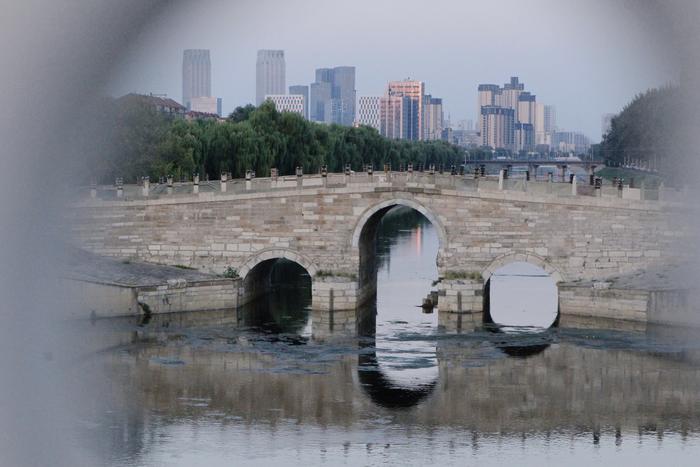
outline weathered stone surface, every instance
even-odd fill
[[[80,246],[101,255],[174,265],[179,264],[218,274],[232,266],[244,277],[259,263],[277,257],[289,258],[305,267],[314,280],[314,309],[331,307],[331,290],[335,309],[356,306],[358,298],[368,295],[360,268],[362,230],[394,205],[409,206],[424,214],[437,229],[440,242],[437,264],[440,276],[447,277],[456,271],[469,274],[469,281],[442,281],[440,289],[454,291],[441,296],[441,311],[481,311],[483,283],[498,266],[514,261],[527,261],[542,266],[559,281],[591,280],[648,268],[651,264],[671,263],[687,255],[676,247],[688,232],[671,221],[671,214],[683,208],[679,204],[612,197],[570,196],[570,186],[566,184],[566,195],[546,192],[540,185],[559,185],[531,183],[522,191],[499,190],[496,181],[478,182],[446,176],[436,182],[414,173],[410,188],[400,173],[387,182],[384,175],[376,175],[370,183],[365,177],[355,176],[364,182],[322,186],[304,182],[304,187],[256,189],[232,192],[182,193],[170,196],[105,201],[91,198],[76,204],[69,210],[75,239]],[[326,277],[320,282],[317,277],[322,270]]]

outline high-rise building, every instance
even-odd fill
[[[528,92],[523,92],[519,95],[518,102],[518,109],[517,114],[519,122],[534,125],[536,120],[536,96]]]
[[[331,68],[321,68],[316,70],[316,81],[311,86],[311,119],[315,121],[350,126],[354,123],[356,114],[355,67],[346,66]],[[324,86],[329,84],[330,94],[328,92],[328,86]]]
[[[289,95],[302,95],[304,98],[304,117],[309,120],[309,86],[303,85],[294,85],[289,87]]]
[[[266,95],[283,95],[286,90],[286,68],[284,50],[258,50],[256,66],[256,105],[260,105],[264,100]]]
[[[336,116],[333,120],[340,125],[351,126],[355,120],[356,110],[356,72],[355,67],[349,66],[341,66],[333,68],[333,87],[332,96],[335,102]]]
[[[528,152],[534,150],[535,143],[534,126],[529,123],[515,123],[514,127],[515,133],[515,150],[519,152],[524,151]]]
[[[310,94],[309,117],[312,121],[329,124],[332,123],[331,103],[332,89],[332,84],[329,82],[315,82],[310,85]]]
[[[282,112],[290,112],[300,114],[303,118],[305,106],[303,95],[290,95],[283,94],[279,95],[266,95],[264,99],[274,103],[277,111]]]
[[[372,127],[379,131],[381,130],[380,119],[380,96],[361,96],[359,99],[357,111],[357,125],[364,125]]]
[[[551,146],[552,144],[552,136],[556,129],[556,116],[555,107],[541,103],[536,103],[535,128],[535,144]]]
[[[494,149],[498,149],[515,150],[515,114],[514,109],[498,106],[481,106],[481,139],[482,146],[488,146]]]
[[[416,140],[423,140],[424,122],[423,124],[424,114],[423,109],[424,105],[425,85],[423,81],[408,80],[394,81],[388,83],[386,97],[402,97],[407,99],[402,105],[402,116],[405,120],[402,125],[404,131],[402,132],[401,139]]]
[[[503,85],[500,96],[500,101],[496,104],[506,108],[510,108],[514,110],[515,118],[515,122],[520,121],[518,113],[519,107],[519,99],[520,95],[524,90],[524,84],[520,82],[518,77],[511,77],[510,82]]]
[[[190,105],[189,107],[191,111],[204,113],[213,114],[220,116],[222,115],[222,99],[215,97],[202,96],[198,97],[192,97],[190,100]]]
[[[501,89],[499,85],[493,84],[480,84],[478,87],[477,116],[479,119],[481,115],[481,107],[486,106],[495,106],[500,105],[500,101]]]
[[[182,104],[189,109],[192,97],[211,97],[211,70],[210,51],[205,49],[188,49],[183,51],[182,76]]]
[[[438,98],[434,98],[430,95],[425,95],[424,100],[423,120],[424,124],[423,139],[428,140],[437,140],[441,139],[444,124],[442,99]]]
[[[407,139],[409,118],[408,115],[408,110],[411,106],[411,98],[400,96],[384,96],[380,98],[380,131],[381,135],[391,139]]]

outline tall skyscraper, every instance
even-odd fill
[[[380,122],[380,96],[360,96],[357,111],[357,123],[360,125],[364,125],[372,127],[380,131],[381,127]]]
[[[317,122],[330,124],[332,121],[331,105],[332,87],[332,83],[328,82],[315,82],[310,85],[310,103],[309,110],[310,120]]]
[[[424,122],[423,124],[424,114],[423,109],[424,105],[425,85],[423,81],[407,80],[402,81],[393,81],[388,83],[386,97],[404,97],[408,99],[403,104],[402,116],[406,121],[401,125],[404,129],[401,136],[402,139],[415,140],[423,140]]]
[[[303,85],[293,85],[289,87],[289,95],[300,95],[304,97],[304,112],[303,114],[306,119],[309,119],[309,86]]]
[[[354,123],[356,114],[355,67],[342,66],[333,68],[321,68],[316,70],[316,81],[310,87],[310,97],[311,103],[310,118],[315,121],[350,126]],[[330,88],[330,96],[328,91]]]
[[[256,105],[260,105],[264,100],[266,95],[281,95],[285,94],[286,88],[286,67],[284,54],[284,50],[258,50],[256,66]]]
[[[191,99],[194,97],[211,97],[211,70],[210,51],[205,49],[188,49],[183,51],[182,76],[182,103],[186,108],[191,108]]]

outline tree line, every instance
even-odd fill
[[[654,169],[669,180],[683,180],[689,173],[687,166],[692,146],[688,144],[687,137],[695,132],[691,127],[691,122],[698,120],[691,118],[693,113],[681,87],[669,85],[637,95],[621,112],[612,119],[610,128],[594,151],[606,161],[606,165],[615,167],[633,165]]]
[[[142,101],[122,98],[104,103],[107,109],[101,112],[108,144],[102,145],[91,175],[104,183],[113,183],[116,177],[122,177],[125,183],[133,183],[148,175],[153,180],[169,175],[177,179],[188,179],[195,173],[215,179],[224,171],[236,178],[244,177],[247,170],[254,170],[258,176],[269,176],[271,168],[277,168],[281,176],[294,174],[297,166],[303,167],[304,173],[317,173],[324,164],[330,172],[342,172],[348,163],[356,171],[371,163],[379,171],[388,163],[395,170],[408,163],[441,166],[448,170],[451,165],[458,165],[464,160],[464,152],[456,146],[442,141],[421,142],[393,140],[382,137],[375,128],[363,126],[357,128],[313,123],[295,113],[278,112],[272,102],[266,102],[257,108],[251,105],[238,108],[223,121],[209,118],[186,119],[161,113]]]

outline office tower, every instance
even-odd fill
[[[495,149],[502,149],[511,150],[515,149],[515,137],[514,133],[515,125],[515,113],[514,109],[497,106],[481,106],[481,142],[482,146],[488,146]]]
[[[331,107],[332,85],[330,82],[315,82],[310,85],[310,99],[309,112],[310,120],[317,122],[330,124],[332,122]]]
[[[190,105],[189,107],[191,111],[204,113],[215,114],[221,116],[222,112],[222,100],[221,98],[206,96],[201,96],[199,97],[192,97],[190,100]]]
[[[333,123],[341,125],[350,126],[354,123],[356,114],[355,67],[345,66],[331,68],[322,68],[315,70],[316,80],[311,86],[311,96],[312,108],[310,112],[312,120],[327,123]],[[328,92],[328,86],[330,90],[330,96]]]
[[[356,93],[355,84],[356,72],[355,67],[347,66],[341,66],[333,68],[333,84],[332,97],[334,101],[335,115],[333,122],[341,125],[350,126],[353,124],[356,114]]]
[[[407,80],[402,81],[393,81],[388,83],[386,97],[402,97],[407,98],[402,105],[402,116],[405,120],[402,124],[403,129],[401,138],[411,140],[423,140],[423,120],[424,116],[423,113],[425,89],[425,85],[423,81]]]
[[[360,96],[357,111],[357,123],[360,125],[370,126],[380,131],[381,127],[380,122],[380,96]]]
[[[300,114],[303,118],[305,106],[303,95],[290,95],[283,94],[279,95],[266,95],[265,100],[273,102],[277,111],[282,112],[290,112]]]
[[[434,98],[430,95],[425,95],[424,100],[424,113],[423,117],[424,125],[423,135],[425,140],[436,140],[441,139],[443,127],[444,128],[442,99],[438,98]]]
[[[207,97],[211,96],[211,70],[210,51],[205,49],[188,49],[183,51],[182,76],[182,104],[189,109],[192,97]]]
[[[409,120],[408,115],[408,109],[412,106],[410,98],[399,96],[385,96],[380,98],[380,134],[391,139],[407,139],[408,127]]]
[[[304,97],[304,114],[303,114],[306,119],[309,119],[309,86],[303,85],[294,85],[289,87],[289,95],[300,95]]]
[[[266,95],[284,95],[286,90],[285,63],[284,50],[258,50],[256,66],[256,105],[260,105],[263,102]]]

